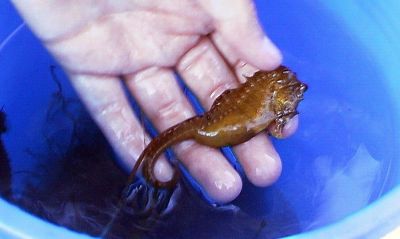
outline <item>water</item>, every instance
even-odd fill
[[[398,140],[395,136],[395,125],[393,104],[387,94],[388,90],[384,84],[384,74],[372,57],[355,38],[353,38],[334,16],[322,6],[310,1],[268,1],[261,18],[266,24],[266,28],[272,37],[284,51],[285,63],[297,71],[300,77],[310,85],[305,101],[300,105],[301,119],[300,128],[294,137],[288,140],[277,142],[276,146],[283,159],[283,175],[275,186],[282,192],[293,207],[302,229],[306,230],[330,223],[361,208],[375,200],[393,186],[390,179],[394,175],[398,157],[395,150]],[[308,9],[300,12],[299,9]]]
[[[308,84],[309,88],[299,109],[301,122],[298,132],[290,139],[273,141],[283,160],[283,174],[276,184],[266,189],[256,188],[245,182],[243,191],[232,207],[213,208],[193,194],[185,191],[178,207],[165,222],[153,224],[151,231],[134,231],[140,235],[168,238],[214,238],[228,237],[245,238],[272,238],[299,233],[332,223],[364,207],[377,199],[395,185],[394,175],[398,175],[398,140],[394,134],[397,130],[393,115],[394,107],[385,83],[384,74],[371,56],[326,9],[313,1],[257,1],[261,20],[267,32],[283,51],[285,63],[298,73],[299,78]],[[6,149],[11,160],[14,200],[42,215],[45,219],[96,235],[96,225],[106,223],[113,208],[110,201],[118,192],[118,185],[124,182],[124,175],[110,160],[114,156],[80,104],[62,72],[56,69],[62,85],[62,97],[56,94],[61,92],[50,73],[50,68],[55,62],[21,22],[14,22],[15,27],[21,26],[18,32],[0,46],[0,103],[7,115],[8,131],[2,137]],[[26,190],[34,188],[41,191],[35,199],[41,202],[41,206],[33,205],[33,200],[21,197]],[[81,169],[75,176],[90,182],[82,185],[64,175],[74,175],[77,167]],[[64,187],[66,192],[47,196],[55,186],[61,192]],[[105,182],[110,182],[105,190],[99,194],[91,193],[97,191]],[[103,162],[98,164],[83,163],[82,159]],[[98,195],[111,195],[103,201]],[[97,171],[100,178],[91,178]],[[82,155],[82,150],[91,154]],[[74,159],[73,163],[65,159]],[[101,152],[94,151],[101,147]],[[85,174],[83,169],[90,171]]]

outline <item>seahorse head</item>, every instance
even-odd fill
[[[282,138],[283,136],[282,132],[284,127],[288,122],[293,117],[298,114],[297,108],[300,101],[302,101],[304,92],[308,89],[307,85],[303,83],[298,80],[296,74],[284,66],[280,66],[275,70],[268,72],[269,76],[269,88],[271,91],[271,97],[270,101],[269,106],[270,111],[276,116],[268,128],[270,134],[277,138]]]

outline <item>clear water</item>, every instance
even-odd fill
[[[224,237],[247,238],[272,238],[302,232],[331,223],[366,206],[394,186],[393,175],[398,175],[399,157],[394,146],[398,144],[395,134],[395,123],[392,113],[393,105],[385,87],[382,69],[378,68],[368,52],[342,28],[339,21],[319,5],[311,1],[261,1],[257,1],[260,17],[267,32],[283,51],[285,64],[295,70],[300,78],[308,84],[309,88],[299,110],[301,123],[298,132],[289,139],[274,142],[283,160],[283,174],[276,184],[266,189],[256,188],[245,182],[243,193],[232,203],[236,207],[212,208],[192,195],[187,196],[180,207],[159,230],[157,236],[163,233],[163,238],[218,238]],[[63,169],[64,161],[56,161],[69,152],[70,141],[77,123],[68,118],[64,111],[58,111],[63,103],[62,99],[70,100],[67,111],[83,114],[80,105],[66,79],[61,76],[63,99],[54,94],[59,90],[51,77],[49,66],[56,64],[25,26],[5,44],[0,44],[0,106],[4,106],[8,118],[9,130],[2,138],[10,158],[13,174],[13,187],[15,195],[19,195],[31,182],[46,189],[46,185],[34,173],[55,179]],[[75,117],[82,120],[81,133],[87,128],[95,130],[92,122],[84,117]],[[48,137],[57,143],[49,147]],[[19,26],[21,22],[14,22],[15,27]],[[99,142],[106,148],[104,141]]]

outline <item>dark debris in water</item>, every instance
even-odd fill
[[[7,128],[6,123],[6,114],[3,106],[0,110],[0,195],[6,197],[10,197],[11,193],[11,187],[10,189],[11,181],[11,171],[10,164],[7,153],[5,147],[5,146],[2,140],[2,134],[6,133]]]

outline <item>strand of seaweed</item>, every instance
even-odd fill
[[[10,198],[11,196],[11,169],[10,164],[6,150],[2,138],[2,134],[6,133],[7,129],[6,120],[6,114],[4,109],[4,105],[0,110],[0,196],[4,197],[5,198]]]

